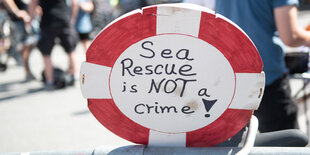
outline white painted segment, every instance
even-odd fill
[[[231,104],[229,107],[231,109],[240,109],[251,110],[255,110],[258,108],[262,98],[264,90],[265,84],[265,76],[264,72],[260,72],[262,73],[236,73],[236,86],[235,95]]]
[[[82,94],[84,98],[101,99],[108,99],[112,98],[110,93],[109,86],[109,79],[110,73],[112,68],[104,66],[86,62],[83,62],[81,66],[80,79],[80,83]]]
[[[149,135],[149,139],[148,146],[159,147],[163,146],[168,147],[186,147],[186,133],[176,133],[178,134],[168,133],[158,132],[150,129]]]
[[[193,10],[188,8],[178,7],[177,6],[173,7],[165,6],[166,5],[162,6],[158,6],[157,9],[157,16],[156,33],[159,34],[172,33],[176,33],[185,34],[193,36],[198,37],[199,32],[201,15],[201,11],[197,10]]]

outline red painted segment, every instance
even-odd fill
[[[101,65],[105,66],[112,67],[117,59],[128,47],[137,42],[145,38],[156,35],[156,17],[153,12],[156,11],[156,7],[150,8],[144,10],[143,14],[138,12],[129,16],[124,17],[120,19],[108,27],[102,32],[98,35],[88,49],[86,55],[86,60],[87,62]]]
[[[213,14],[202,12],[200,28],[199,34],[199,38],[207,42],[215,47],[224,54],[226,58],[230,63],[235,73],[259,73],[262,71],[263,65],[262,61],[258,52],[254,45],[250,40],[241,30],[236,27],[231,23],[221,18],[216,18]]]
[[[88,99],[88,107],[92,113],[100,123],[112,132],[117,135],[129,141],[140,144],[148,144],[149,130],[149,129],[142,126],[132,121],[119,110],[112,99]]]
[[[186,135],[186,146],[189,147],[213,146],[222,142],[223,142],[234,135],[242,129],[250,120],[253,113],[251,110],[243,110],[231,109],[227,109],[218,119],[207,126],[203,128],[190,132],[189,131]]]

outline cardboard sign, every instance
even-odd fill
[[[250,120],[253,110],[257,109],[261,100],[265,82],[261,59],[255,47],[246,34],[230,21],[219,15],[215,15],[212,11],[195,5],[185,4],[168,4],[148,7],[133,11],[121,17],[105,28],[95,39],[86,53],[87,60],[81,65],[81,89],[84,97],[88,99],[89,108],[94,115],[103,125],[114,133],[132,142],[156,146],[213,146],[228,139],[244,127]]]

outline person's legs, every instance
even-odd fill
[[[81,41],[82,47],[83,45],[85,52],[87,50],[91,42],[89,35],[89,33],[79,33],[80,43]]]
[[[33,46],[31,45],[25,45],[23,48],[22,52],[23,64],[25,72],[26,77],[25,81],[27,81],[25,82],[33,80],[36,78],[32,75],[29,65],[29,59],[30,51],[32,50]]]
[[[76,54],[75,50],[73,51],[69,53],[68,52],[69,62],[69,71],[68,71],[70,75],[73,75],[73,77],[76,73]]]
[[[41,28],[41,38],[38,43],[38,47],[41,52],[43,56],[44,64],[45,85],[46,90],[53,89],[53,81],[54,83],[53,74],[53,67],[51,57],[51,52],[54,45],[54,40],[56,35],[57,30],[53,28]]]
[[[13,58],[14,58],[17,64],[17,65],[21,66],[23,65],[22,58],[22,50],[24,43],[25,32],[24,25],[23,21],[17,20],[16,20],[11,23],[12,25],[12,29],[14,29],[14,31],[11,31],[10,35],[11,37],[11,46],[8,51],[9,55]]]
[[[86,39],[85,40],[81,40],[81,42],[83,46],[85,51],[87,50],[91,42],[90,40]]]
[[[50,55],[44,55],[44,71],[45,69],[44,73],[46,80],[46,84],[53,84],[54,80],[53,75],[53,67],[51,57]]]
[[[290,86],[288,81],[288,77],[284,76],[273,83],[265,87],[264,95],[258,110],[254,111],[254,115],[258,118],[259,122],[259,132],[268,132],[281,130],[288,129],[298,129],[297,114],[297,107],[294,101],[291,96]]]
[[[64,48],[68,55],[69,63],[69,68],[68,73],[73,77],[75,76],[76,72],[76,50],[76,46],[78,42],[78,37],[76,32],[74,28],[73,28],[68,27],[63,29],[61,35],[59,35],[59,37],[61,40],[61,44]]]

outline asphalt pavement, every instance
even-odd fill
[[[37,49],[34,49],[31,54],[30,61],[30,66],[35,75],[38,80],[26,83],[24,83],[24,72],[22,66],[17,66],[15,60],[10,58],[8,69],[4,72],[0,72],[0,153],[7,152],[23,152],[46,151],[76,150],[85,149],[90,149],[105,145],[115,145],[119,146],[132,144],[132,143],[122,139],[112,133],[99,123],[89,111],[87,105],[87,101],[82,96],[78,80],[73,87],[69,87],[53,91],[45,91],[42,82],[40,81],[43,68],[43,60],[41,55]],[[53,50],[52,58],[54,65],[65,70],[68,68],[67,56],[60,46],[56,46]],[[78,61],[78,67],[85,58],[84,50],[79,44],[77,49]]]

